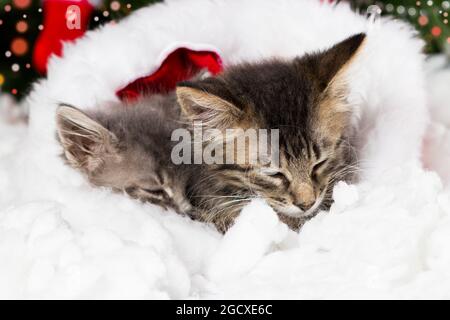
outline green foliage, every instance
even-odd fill
[[[448,21],[450,21],[450,1],[440,0],[409,0],[368,1],[366,0],[352,0],[351,3],[354,8],[363,12],[371,5],[377,4],[382,9],[383,15],[388,15],[407,21],[416,27],[420,35],[426,42],[425,52],[432,53],[448,52],[450,35],[450,25]],[[422,20],[422,26],[419,22],[420,16],[423,16]],[[428,23],[423,24],[424,20]],[[440,30],[440,34],[436,33]],[[435,33],[433,36],[433,30]]]

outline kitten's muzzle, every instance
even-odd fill
[[[176,211],[179,213],[185,214],[189,214],[192,210],[192,205],[188,202],[190,201],[182,201],[181,203],[177,204],[176,205]]]
[[[294,205],[296,206],[302,210],[302,211],[306,212],[316,203],[314,202],[304,203],[304,202],[302,203],[298,203]]]
[[[295,205],[293,204],[286,207],[282,207],[275,209],[281,213],[294,218],[305,218],[314,216],[319,210],[322,204],[323,200],[325,196],[325,192],[323,192],[312,202],[307,203],[303,202]]]

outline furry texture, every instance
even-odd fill
[[[144,202],[150,202],[166,208],[171,208],[180,213],[188,213],[191,207],[185,193],[187,180],[189,179],[191,169],[184,165],[175,166],[172,162],[170,156],[173,145],[171,137],[173,131],[183,126],[180,117],[180,109],[176,103],[175,95],[171,94],[162,96],[156,95],[135,102],[131,105],[121,104],[110,110],[103,108],[93,111],[83,112],[71,106],[61,105],[57,110],[57,127],[58,139],[64,149],[64,158],[70,166],[84,173],[88,180],[94,185],[101,187],[107,187],[117,192],[125,193]]]
[[[356,134],[351,126],[351,107],[347,103],[348,87],[345,75],[347,67],[354,61],[365,39],[365,34],[357,34],[335,45],[328,50],[315,54],[311,53],[292,60],[283,61],[272,59],[255,64],[247,63],[231,67],[215,77],[179,83],[177,88],[178,100],[187,118],[199,121],[207,129],[212,126],[223,133],[229,128],[239,128],[243,131],[235,136],[243,139],[245,128],[279,130],[279,163],[272,163],[272,169],[263,158],[249,164],[249,159],[219,166],[219,168],[208,168],[211,176],[206,187],[194,180],[192,191],[206,215],[215,216],[213,220],[228,219],[228,214],[236,215],[253,197],[261,197],[268,203],[293,230],[298,230],[306,219],[312,217],[320,210],[329,209],[334,184],[339,181],[351,181],[357,168],[356,152],[350,143]],[[244,157],[255,145],[235,151],[236,139],[225,138],[226,150],[232,145],[230,155],[238,153]]]
[[[16,133],[2,126],[2,137],[12,136],[0,147],[0,297],[151,298],[240,298],[287,298],[448,297],[450,213],[449,190],[444,187],[436,174],[423,171],[418,163],[422,138],[428,118],[425,108],[421,48],[411,29],[402,23],[383,19],[371,25],[344,5],[334,7],[315,1],[282,0],[278,1],[245,0],[244,1],[171,1],[138,11],[117,25],[110,25],[89,34],[74,45],[66,45],[64,59],[52,58],[47,79],[36,85],[28,98],[31,114],[26,136],[23,129]],[[115,90],[156,67],[160,52],[175,42],[206,43],[218,47],[226,64],[272,56],[291,57],[313,50],[322,49],[358,32],[367,32],[368,40],[358,62],[349,71],[355,126],[361,133],[360,146],[368,169],[367,176],[378,177],[354,186],[339,183],[334,192],[335,203],[329,214],[321,213],[309,222],[300,234],[289,232],[267,205],[256,201],[246,208],[234,227],[223,237],[209,227],[110,192],[91,188],[80,174],[65,165],[59,157],[61,150],[55,139],[55,111],[58,103],[63,102],[89,109],[116,102]]]

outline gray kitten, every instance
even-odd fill
[[[64,156],[69,165],[83,172],[93,185],[108,187],[116,191],[126,193],[134,198],[159,205],[165,208],[172,208],[178,212],[185,213],[190,210],[191,206],[185,195],[186,183],[188,179],[188,171],[185,165],[175,166],[170,159],[170,155],[172,147],[171,134],[173,130],[183,125],[179,123],[180,111],[173,94],[162,96],[156,95],[128,106],[121,105],[94,111],[82,111],[72,106],[62,105],[57,109],[57,131],[59,140],[64,149]]]
[[[269,167],[264,162],[227,164],[206,167],[207,171],[197,182],[188,186],[192,205],[196,208],[200,220],[213,222],[219,230],[225,231],[231,226],[245,204],[255,197],[263,198],[278,214],[281,220],[288,224],[291,229],[298,230],[306,220],[311,218],[321,210],[327,210],[331,207],[333,187],[340,180],[351,182],[357,180],[358,164],[353,142],[354,133],[351,124],[352,108],[348,100],[348,86],[345,71],[357,55],[365,40],[365,34],[357,34],[325,50],[311,53],[289,60],[273,59],[256,63],[247,63],[229,67],[218,76],[179,83],[177,87],[178,102],[187,118],[193,122],[200,123],[204,129],[212,128],[224,134],[229,128],[248,129],[275,129],[279,131],[279,166]],[[235,144],[233,139],[224,143]]]

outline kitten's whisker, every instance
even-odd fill
[[[207,197],[222,198],[231,198],[246,197],[244,196],[236,196],[232,195],[228,196],[220,195],[201,195],[197,196],[194,197]]]
[[[204,201],[201,203],[204,205],[208,204],[208,203],[216,201],[218,199],[220,199],[220,197],[211,197],[211,198]],[[235,200],[230,200],[233,201],[244,201],[247,199],[245,198],[239,198]],[[221,205],[220,203],[219,206]]]
[[[241,202],[240,203],[236,203],[222,208],[223,209],[215,210],[212,215],[215,216],[211,218],[215,218],[219,216],[225,217],[229,217],[231,215],[236,214],[237,209],[239,209],[239,211],[243,208],[245,203]],[[251,199],[246,200],[249,202]],[[225,213],[224,214],[224,215],[221,214]]]
[[[233,200],[218,204],[218,207],[226,207],[230,205],[231,204],[242,202],[247,202],[249,201],[248,197],[247,199],[241,199]]]

